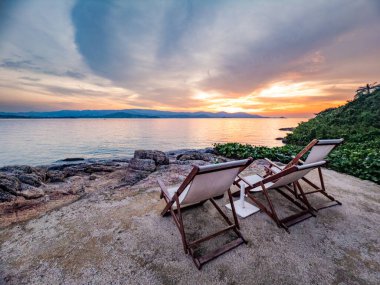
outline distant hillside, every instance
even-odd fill
[[[217,112],[218,113],[208,112],[176,112],[141,109],[127,109],[123,110],[79,110],[81,111],[73,110],[66,110],[47,112],[36,112],[0,113],[0,118],[265,118],[258,115],[245,113],[241,112],[237,113]]]

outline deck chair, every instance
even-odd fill
[[[343,142],[343,139],[332,139],[320,140],[314,139],[298,154],[287,165],[281,166],[276,164],[268,159],[265,159],[270,163],[269,172],[272,173],[279,173],[281,170],[286,169],[294,165],[303,164],[308,164],[324,160],[332,150]],[[329,199],[331,201],[312,208],[316,211],[326,208],[338,205],[342,205],[342,203],[334,198],[334,197],[327,193],[324,183],[321,166],[317,168],[320,182],[320,186],[318,186],[305,177],[301,178],[301,179],[315,189],[308,192],[304,192],[305,195],[316,193],[320,193]],[[296,190],[294,194],[296,198],[302,199],[297,190]],[[305,161],[302,161],[301,158],[304,155],[310,151]]]
[[[217,164],[204,166],[194,166],[191,172],[178,188],[167,188],[161,180],[157,180],[161,189],[161,198],[164,198],[166,205],[161,214],[163,216],[169,212],[172,216],[176,225],[180,232],[185,253],[190,254],[197,268],[200,270],[203,264],[232,249],[246,242],[239,229],[239,225],[234,206],[232,211],[234,222],[232,222],[216,203],[213,198],[222,195],[227,192],[231,204],[233,205],[232,197],[230,189],[239,173],[252,163],[253,159],[248,157],[248,159]],[[185,229],[181,210],[188,205],[200,203],[209,200],[229,226],[205,237],[192,241],[188,241],[185,233]],[[200,243],[207,241],[228,231],[231,230],[237,235],[237,239],[217,249],[202,256],[195,257],[195,250]]]
[[[298,181],[311,171],[325,164],[325,161],[321,161],[313,163],[301,165],[294,165],[286,169],[284,169],[279,172],[266,177],[262,177],[258,175],[254,175],[243,177],[239,175],[234,184],[239,187],[244,186],[246,194],[257,206],[260,209],[276,222],[278,226],[283,228],[289,233],[289,227],[309,218],[315,216],[315,214],[310,204],[307,199],[301,186]],[[300,211],[287,217],[280,219],[277,213],[269,194],[269,190],[275,190],[299,208]],[[282,190],[284,188],[292,193],[298,190],[302,198],[301,202]],[[262,192],[266,200],[268,207],[255,196],[255,192]]]

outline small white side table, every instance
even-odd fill
[[[241,218],[245,218],[251,215],[260,211],[260,209],[253,205],[245,201],[245,189],[244,185],[241,185],[240,190],[240,199],[233,202],[237,215],[241,217]],[[226,206],[229,210],[231,210],[231,206],[229,202]]]

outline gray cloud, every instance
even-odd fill
[[[380,72],[380,66],[376,63],[380,57],[380,34],[379,2],[375,0],[357,0],[309,1],[293,0],[284,2],[278,1],[125,1],[110,0],[106,1],[78,0],[55,2],[40,0],[14,4],[8,0],[0,9],[0,24],[7,29],[0,29],[0,69],[20,72],[17,78],[32,82],[32,78],[42,78],[47,75],[59,78],[63,77],[103,87],[123,87],[127,91],[118,95],[88,90],[81,93],[80,88],[63,86],[38,86],[45,92],[50,92],[58,97],[67,96],[102,96],[121,101],[136,106],[182,108],[189,106],[200,109],[205,102],[193,99],[193,91],[219,91],[226,99],[244,96],[270,84],[281,81],[349,82],[374,81]],[[343,99],[345,90],[330,89],[331,95],[327,100],[335,100],[338,93]],[[131,93],[136,95],[134,100],[129,97]]]

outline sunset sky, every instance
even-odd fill
[[[380,0],[284,1],[191,1],[165,0],[145,1],[67,0],[63,1],[41,0],[1,0],[0,5],[0,112],[35,111],[70,109],[117,109],[136,108],[183,111],[210,111],[245,112],[264,115],[309,116],[328,107],[340,105],[352,98],[357,87],[380,80]]]

